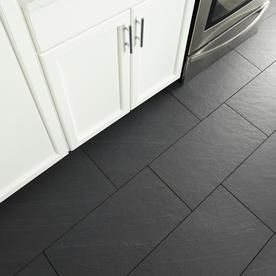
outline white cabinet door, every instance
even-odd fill
[[[1,147],[0,156],[0,202],[27,183],[36,176],[55,162],[59,157],[55,150],[33,98],[16,57],[8,37],[0,20],[0,97],[0,143]]]
[[[88,30],[80,35],[40,56],[42,62],[44,66],[45,70],[56,106],[66,134],[71,149],[74,149],[92,137],[130,111],[130,56],[128,28],[130,24],[130,11],[127,11],[99,25]]]
[[[147,0],[133,9],[132,23],[134,27],[134,42],[135,46],[133,58],[133,65],[132,76],[133,78],[131,104],[133,109],[135,107],[166,87],[166,86],[180,78],[183,61],[193,8],[194,0]],[[142,28],[142,22],[144,19],[144,28]],[[141,39],[143,39],[143,45],[141,45]]]

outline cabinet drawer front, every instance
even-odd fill
[[[118,0],[114,1],[106,0],[98,0],[100,1],[92,0],[21,0],[21,5],[23,9],[35,42],[39,51],[43,52],[77,35],[123,11],[142,1],[140,0]]]
[[[93,28],[49,52],[41,55],[41,59],[44,66],[51,90],[71,149],[74,149],[92,137],[128,112],[129,112],[130,62],[129,48],[124,47],[124,26],[130,25],[130,12],[127,11]]]

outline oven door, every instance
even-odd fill
[[[200,0],[198,11],[196,18],[194,30],[189,51],[189,55],[194,53],[202,47],[217,37],[237,23],[255,11],[263,5],[268,0]]]

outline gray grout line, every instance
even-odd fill
[[[200,123],[207,119],[210,116],[215,112],[221,107],[225,104],[229,105],[227,103],[230,99],[236,95],[244,88],[257,78],[260,75],[275,63],[276,63],[276,60],[275,60],[262,71],[261,71],[258,73],[251,79],[245,84],[234,93],[218,106],[205,117],[202,119],[200,119]],[[183,104],[183,106],[187,107]],[[172,94],[171,91],[170,93]],[[184,134],[183,137],[185,136]]]
[[[265,248],[273,238],[275,235],[276,234],[272,234],[271,236],[262,247],[258,252],[249,263],[243,270],[240,275],[241,276],[244,274],[249,267],[255,260],[259,255]]]
[[[165,89],[167,93],[168,93],[178,102],[188,110],[194,117],[200,121],[202,121],[202,119],[197,116],[199,115],[197,115],[188,107],[181,101],[170,91],[166,88],[167,89]]]
[[[254,80],[261,74],[264,72],[261,71],[257,74],[245,84],[229,97],[222,103],[210,113],[201,121],[204,121],[206,119],[221,107],[225,104],[233,97],[236,95],[244,88],[248,85]]]
[[[149,166],[148,167],[151,171],[165,186],[180,200],[192,213],[193,210],[192,209],[173,189],[160,177],[157,172],[153,171],[155,170]]]
[[[158,158],[172,146],[176,143],[187,134],[202,122],[200,122],[200,121],[196,124],[188,131],[173,143],[166,149],[163,151],[155,158],[148,164],[146,165],[142,168],[128,180],[124,183],[112,193],[97,206],[90,211],[86,215],[82,216],[79,220],[72,225],[56,239],[40,252],[33,258],[18,270],[15,273],[15,275],[22,271],[25,267],[26,267],[36,258],[41,254],[46,251],[54,244],[61,239],[75,227],[79,224],[92,213],[102,205],[108,200],[114,196],[118,192],[126,186],[133,179],[153,162]],[[90,158],[89,159],[90,161],[94,163],[99,167],[96,163],[95,161]],[[84,152],[83,148],[81,150]]]
[[[148,166],[145,166],[140,170],[132,177],[127,181],[120,187],[104,199],[101,203],[91,210],[72,225],[57,238],[53,241],[45,248],[32,258],[29,262],[25,264],[19,269],[15,272],[15,276],[16,275],[20,272],[26,267],[34,261],[37,257],[45,252],[52,246],[61,239],[68,233],[77,226],[85,219],[91,214],[99,208],[106,202],[111,198],[117,194],[120,190],[127,186],[129,182],[145,169]]]
[[[221,186],[227,190],[228,191],[227,187],[226,189],[224,185],[224,184],[228,178],[229,178],[246,162],[261,146],[274,134],[272,133],[271,135],[267,137],[251,152],[237,167],[224,178],[221,182],[215,189],[216,189]],[[194,209],[193,207],[193,211],[197,209],[201,204],[200,202]],[[212,191],[205,197],[207,198],[214,192]],[[250,212],[252,212],[251,209]],[[254,215],[256,216],[255,213]]]
[[[275,232],[271,227],[258,216],[247,206],[235,195],[225,186],[222,184],[221,186],[230,194],[241,204],[252,214],[267,228],[274,234]]]
[[[44,257],[45,257],[49,264],[55,272],[57,276],[59,276],[59,273],[58,272],[50,260],[46,253],[47,252],[43,252]]]
[[[86,156],[98,169],[109,181],[115,189],[116,190],[120,189],[113,183],[113,181],[108,177],[110,176],[107,176],[103,169],[97,164],[95,160],[92,159],[90,155],[86,152],[86,150],[81,147],[80,148],[80,149]]]
[[[224,183],[225,183],[227,179],[231,177],[246,161],[250,159],[250,157],[254,154],[268,141],[270,137],[276,133],[275,130],[274,132],[265,138],[241,163],[221,182],[220,186],[221,186],[230,194],[235,198],[251,213],[260,221],[262,222],[264,226],[265,226],[273,233],[275,233],[275,231],[269,226],[258,216],[248,207],[237,197],[226,187]]]
[[[234,51],[243,58],[256,68],[261,72],[264,71],[260,68],[250,60],[241,53],[235,48],[232,48],[233,52]]]
[[[246,159],[244,159],[242,163],[222,181],[222,183],[212,190],[196,207],[192,209],[191,213],[170,232],[163,240],[159,242],[157,246],[152,249],[131,271],[126,275],[128,275],[134,271],[159,245],[176,229],[177,229],[179,225],[180,225],[198,208],[220,187],[226,188],[222,185],[222,184],[251,156],[273,133],[269,136],[265,135],[266,139],[254,150],[249,155]],[[200,121],[194,125],[190,130],[180,137],[166,149],[163,151],[146,166],[137,173],[134,177],[143,170],[147,167],[148,167],[154,172],[150,166],[151,164],[172,147],[179,141],[187,135],[192,131],[204,121],[206,120],[221,107],[225,104],[228,106],[227,101],[230,99],[257,77],[263,72],[261,70],[260,72],[239,89],[231,96],[228,98],[221,104],[211,112],[203,119],[199,119],[196,115],[195,117]],[[167,183],[161,178],[157,175],[167,187],[169,187]],[[167,92],[171,94],[174,98],[178,100],[170,91],[166,89]],[[182,105],[190,111],[182,102],[180,102]],[[178,198],[180,198],[175,191],[174,194],[176,194]],[[191,209],[186,203],[185,204],[189,209]],[[249,211],[252,213],[251,209]],[[191,113],[194,115],[192,111]],[[128,181],[127,183],[124,185],[127,185]],[[267,228],[271,230],[269,227]],[[254,213],[253,214],[256,216]]]
[[[272,13],[266,17],[263,18],[262,23],[268,19],[269,18],[275,15],[276,17],[276,11]]]
[[[268,140],[270,136],[271,136],[276,132],[274,132],[268,137],[253,150],[230,174],[216,187],[194,208],[192,210],[190,214],[185,218],[174,228],[167,234],[165,238],[164,238],[139,262],[137,264],[127,275],[128,276],[129,275],[136,270],[136,268],[142,264],[161,244],[190,216],[213,194],[221,187],[222,187],[232,196],[239,202],[251,213],[266,227],[273,233],[275,232],[269,227],[257,216],[249,209],[238,199],[231,193],[229,191],[223,184],[230,176],[234,174],[234,172],[240,168],[258,149]],[[161,179],[165,184],[166,182]]]
[[[188,131],[184,134],[179,137],[176,141],[169,146],[156,157],[149,163],[146,165],[149,166],[158,159],[158,158],[169,150],[177,143],[183,138],[191,132],[203,122],[201,121],[198,122]]]
[[[240,116],[250,124],[258,130],[267,137],[269,137],[269,135],[267,134],[257,126],[250,121],[243,115],[239,112],[233,107],[227,103],[224,104],[227,105],[229,108]]]
[[[189,214],[176,225],[164,238],[160,241],[144,256],[126,275],[127,276],[128,276],[133,272],[149,257],[164,241],[180,226],[192,213],[192,212]]]
[[[220,185],[218,185],[215,189],[210,192],[207,197],[206,197],[199,203],[195,209],[194,208],[190,214],[189,214],[181,221],[165,236],[155,247],[151,249],[149,253],[142,258],[135,266],[127,275],[128,276],[138,268],[153,252],[175,231],[183,223],[194,213],[197,208],[198,208],[220,187]]]
[[[27,263],[14,273],[15,276],[31,263],[35,259],[41,254],[47,250],[54,244],[68,233],[92,213],[101,206],[108,200],[112,197],[119,191],[124,188],[127,184],[141,172],[148,167],[156,160],[173,146],[185,136],[187,135],[203,122],[206,120],[221,107],[230,99],[246,86],[252,81],[259,76],[263,72],[260,72],[249,81],[221,104],[211,112],[203,119],[199,119],[196,115],[195,117],[200,120],[192,128],[180,137],[163,151],[148,164],[141,169],[121,186],[118,189],[113,182],[104,174],[111,183],[115,188],[116,190],[112,193],[97,206],[90,211],[85,215],[81,217],[78,221],[71,226],[56,239],[52,242],[44,249]],[[188,217],[206,200],[223,184],[220,184],[203,199],[192,211],[182,222]],[[99,168],[102,173],[104,173],[97,163],[88,156],[89,159]],[[245,161],[260,147],[256,147],[258,148],[250,154],[249,157],[244,160]],[[275,61],[264,69],[264,70],[273,65],[276,61]],[[175,98],[170,91],[166,89],[164,89],[168,92]],[[81,149],[87,156],[87,153],[81,148]],[[181,104],[190,111],[183,103]],[[265,141],[273,134],[276,132],[273,132]],[[167,235],[169,236],[174,230],[173,230]],[[157,245],[151,252],[158,247]],[[143,260],[149,255],[152,253],[149,253]],[[231,174],[222,182],[223,183]],[[193,112],[190,113],[194,115]],[[240,165],[244,164],[242,162]],[[239,168],[240,166],[236,167]],[[161,244],[162,240],[160,243]]]
[[[259,75],[263,73],[263,71],[261,71],[259,72],[247,82],[234,93],[223,102],[219,105],[206,116],[202,119],[198,119],[201,121],[196,125],[200,125],[199,124],[204,121],[214,113],[221,107],[225,104],[233,97],[241,91],[242,89],[248,85],[259,76]],[[265,70],[273,64],[274,62],[268,66]],[[181,137],[182,139],[186,134]],[[184,104],[182,105],[187,108]],[[168,93],[172,94],[171,92]]]
[[[203,122],[206,120],[214,113],[225,104],[229,107],[231,108],[227,103],[230,99],[238,93],[261,74],[262,74],[262,70],[260,72],[239,89],[232,95],[229,97],[205,117],[201,119],[194,114],[190,109],[186,107],[186,105],[176,98],[170,90],[169,92],[168,88],[163,89],[173,97],[188,110],[195,116],[195,118],[199,120],[192,128],[178,138],[178,139],[165,149],[159,154],[155,158],[142,168],[139,172],[134,175],[134,177],[144,169],[149,166],[162,155],[166,152],[179,141],[187,135]],[[88,157],[101,171],[111,182],[116,189],[118,190],[130,181],[133,177],[132,177],[124,183],[121,187],[117,188],[115,184],[106,176],[104,172],[100,167],[95,160],[92,160],[89,155]],[[265,70],[271,66],[275,63],[276,63],[276,59],[275,61],[264,69]],[[81,148],[81,150],[85,153],[87,152]],[[266,137],[270,137],[273,133],[270,136],[266,135]]]
[[[266,71],[268,69],[274,64],[276,63],[276,61],[275,59],[272,63],[265,67],[262,71],[262,73]]]
[[[41,254],[46,251],[54,244],[61,239],[74,228],[79,224],[92,213],[102,205],[108,200],[114,196],[118,192],[126,186],[133,179],[153,162],[158,158],[165,152],[175,144],[182,138],[191,131],[198,126],[201,122],[200,120],[199,122],[195,124],[192,128],[179,138],[166,149],[163,151],[155,158],[148,164],[141,169],[134,175],[121,186],[118,188],[105,199],[97,206],[90,211],[86,215],[82,216],[79,220],[72,225],[56,239],[40,252],[33,258],[18,270],[15,273],[15,275],[22,271],[25,267],[26,267],[36,258]],[[95,161],[90,158],[91,162],[96,163]]]

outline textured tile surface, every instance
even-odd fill
[[[191,110],[195,114],[200,118],[203,119],[223,103],[260,72],[258,69],[234,51],[232,51],[212,65],[189,82],[184,87],[174,90],[173,94]]]
[[[180,276],[187,275],[191,276],[222,275],[226,276],[231,275],[235,276],[239,275],[249,262],[254,257],[271,235],[270,231],[262,225],[260,221],[240,204],[239,202],[223,189],[220,188],[212,195],[171,234],[142,264],[136,269],[132,275],[169,276],[167,275]]]
[[[276,0],[270,0],[271,4],[270,2],[270,6],[266,12],[266,15],[265,13],[264,18],[267,18],[273,14],[275,14],[276,12]]]
[[[276,41],[276,0],[271,0],[272,4],[265,16],[259,33],[204,71],[183,88],[167,88],[171,93],[162,93],[139,107],[114,125],[90,141],[82,148],[85,152],[78,150],[0,205],[0,275],[8,276],[19,270],[19,275],[53,276],[58,269],[59,276],[98,275],[127,275],[132,269],[137,268],[134,274],[150,276],[219,276],[238,275],[246,268],[245,275],[274,276],[276,259],[275,237],[264,247],[271,234],[263,222],[276,230],[275,151],[276,133],[257,150],[253,152],[265,137],[255,126],[268,134],[276,129],[275,73]],[[149,168],[137,173],[165,151],[170,147],[152,166],[167,183],[163,183]],[[189,211],[176,195],[176,193],[193,207],[197,206],[187,219],[183,222]],[[210,194],[229,174],[230,180],[223,182],[237,198],[221,187]],[[116,191],[103,173],[119,187],[128,181],[126,186]],[[190,112],[202,119],[211,116],[189,132],[199,121]],[[42,254],[46,250],[52,261],[48,263]],[[250,153],[254,153],[232,174],[236,168]],[[271,66],[259,76],[260,69],[267,68],[267,64]],[[222,104],[234,95],[227,103],[231,108]],[[204,203],[196,205],[204,199]]]
[[[276,236],[273,237],[273,238],[266,246],[253,262],[247,269],[243,275],[248,276],[275,276],[276,274]]]
[[[99,135],[93,140],[87,143],[83,148],[97,163],[117,186],[121,186],[125,182],[137,173],[171,144],[194,126],[198,122],[193,115],[172,97],[168,94],[161,94],[144,104],[114,125]]]
[[[171,148],[157,159],[151,166],[158,174],[190,207],[194,208],[198,204],[236,168],[265,138],[263,134],[227,106],[223,106],[198,126],[180,140]]]
[[[36,259],[20,272],[21,273],[15,274],[18,276],[57,276],[57,275],[54,270],[48,262],[44,255],[40,255],[40,256],[36,258]]]
[[[67,235],[47,250],[47,254],[60,275],[68,276],[83,275],[125,275],[171,230],[189,213],[188,209],[149,169],[145,169],[139,174],[117,193],[74,229]]]
[[[9,275],[15,272],[43,250],[81,218],[95,207],[114,191],[114,188],[90,161],[82,151],[76,151],[56,165],[6,201],[0,205],[0,275]]]
[[[225,186],[258,216],[272,228],[276,232],[276,134],[274,134],[226,181]]]
[[[256,35],[252,37],[236,48],[237,51],[252,62],[259,68],[263,70],[264,69],[276,60],[276,14],[274,14],[262,22],[259,31]]]
[[[236,110],[264,132],[269,135],[276,130],[276,63],[272,65],[256,78],[252,82],[246,86],[237,94],[228,101],[229,105]]]

